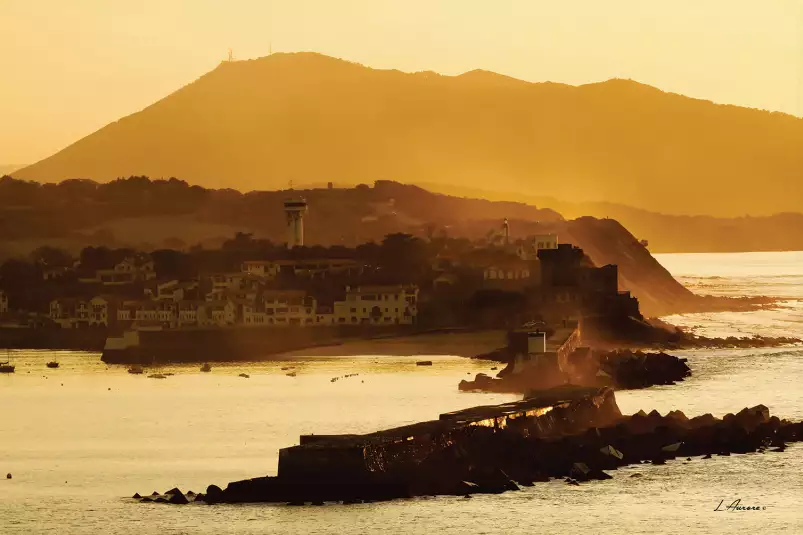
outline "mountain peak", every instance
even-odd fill
[[[457,76],[375,69],[313,52],[277,53],[257,59],[225,62],[209,73],[144,110],[113,123],[44,160],[13,173],[16,177],[50,182],[80,177],[106,181],[122,176],[178,177],[192,183],[216,188],[281,189],[288,183],[335,182],[346,184],[369,183],[379,179],[421,183],[452,184],[483,189],[491,182],[496,189],[581,201],[610,201],[666,213],[710,214],[724,216],[796,211],[803,200],[803,184],[799,179],[803,164],[803,120],[682,97],[632,80],[616,79],[577,87],[551,83],[532,83],[484,70],[473,70]],[[763,188],[753,187],[759,178]]]

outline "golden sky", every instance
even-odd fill
[[[675,92],[719,102],[787,112],[803,117],[803,0],[272,0],[0,0],[0,27],[3,43],[0,52],[0,163],[30,163],[47,156],[112,121],[139,110],[214,68],[232,48],[237,59],[265,56],[270,51],[315,51],[380,68],[395,68],[406,71],[431,70],[452,75],[480,67],[530,81],[554,81],[579,84],[619,77],[629,78]]]

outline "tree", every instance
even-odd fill
[[[162,249],[151,252],[151,257],[154,262],[154,268],[157,274],[161,278],[184,280],[194,277],[197,273],[189,254],[170,249]]]
[[[49,246],[41,246],[30,253],[29,258],[34,263],[49,267],[68,267],[72,265],[73,261],[72,256],[65,250]]]

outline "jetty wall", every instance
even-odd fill
[[[500,405],[484,406],[443,414],[438,419],[395,428],[364,435],[351,435],[301,436],[299,445],[280,450],[278,472],[278,477],[298,480],[340,481],[347,477],[353,480],[397,480],[427,459],[485,429],[512,431],[523,437],[561,436],[594,425],[605,425],[621,417],[612,390],[607,388],[585,388],[569,386],[552,390],[549,394]]]

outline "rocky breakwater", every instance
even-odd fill
[[[501,393],[525,393],[531,390],[549,388],[565,384],[593,387],[609,386],[616,389],[628,389],[645,388],[656,385],[669,385],[683,380],[692,375],[686,359],[660,352],[648,352],[625,350],[602,352],[583,347],[576,350],[563,362],[558,363],[537,361],[526,367],[516,365],[516,360],[512,361],[493,378],[485,374],[478,374],[472,381],[462,380],[457,387],[462,391],[479,391]]]
[[[788,442],[803,440],[803,423],[792,423],[770,415],[768,408],[760,405],[718,418],[708,414],[689,419],[679,410],[663,415],[656,412],[621,415],[612,390],[565,387],[536,393],[521,402],[474,408],[443,415],[437,420],[364,435],[302,436],[301,445],[281,450],[278,476],[231,482],[224,490],[212,484],[204,495],[193,499],[199,503],[283,502],[292,505],[365,502],[428,495],[465,495],[511,491],[553,478],[562,478],[572,485],[595,479],[611,479],[609,472],[621,466],[642,463],[663,464],[678,458],[757,452],[782,452]],[[180,498],[175,501],[147,499],[167,503],[184,503]]]

